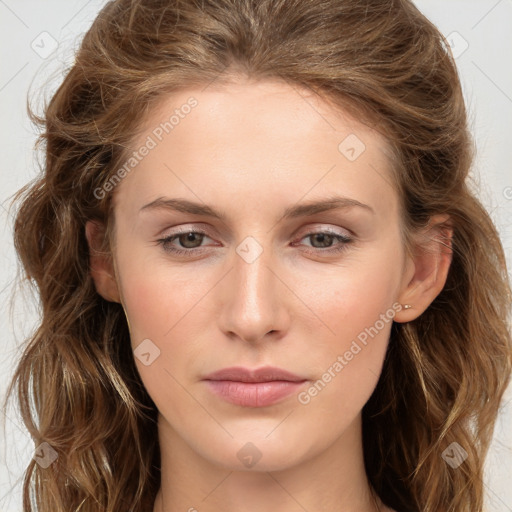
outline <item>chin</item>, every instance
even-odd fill
[[[227,438],[223,435],[222,440],[210,439],[207,445],[199,442],[195,449],[205,458],[215,465],[231,471],[254,471],[258,472],[275,471],[282,471],[299,464],[309,457],[313,457],[316,451],[320,452],[324,448],[311,437],[302,432],[297,431],[296,435],[283,431],[282,435],[278,435],[277,430],[273,433],[271,429],[262,429],[257,432],[253,427],[250,432],[231,432],[234,438]],[[276,429],[276,423],[272,428]]]

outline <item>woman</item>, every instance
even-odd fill
[[[34,459],[26,470],[24,511],[262,511],[481,511],[483,507],[483,465],[499,405],[511,372],[510,293],[503,250],[496,229],[466,183],[472,156],[464,103],[454,62],[438,30],[407,0],[333,0],[315,3],[304,0],[120,1],[108,2],[85,36],[75,63],[39,120],[45,128],[46,168],[37,181],[20,190],[14,242],[27,274],[38,287],[43,307],[42,323],[23,354],[13,381],[25,422],[37,446]]]

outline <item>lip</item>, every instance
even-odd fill
[[[247,407],[264,407],[274,404],[295,393],[299,390],[307,379],[279,368],[267,366],[262,368],[252,369],[237,367],[226,368],[209,374],[203,379],[211,391],[228,402]]]
[[[243,367],[233,367],[225,368],[207,375],[203,380],[220,381],[233,381],[251,383],[261,383],[275,381],[280,381],[299,382],[308,380],[278,367],[266,366],[255,369],[251,369]]]

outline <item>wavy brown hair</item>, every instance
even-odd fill
[[[471,189],[469,172],[474,155],[464,102],[455,62],[440,32],[407,0],[115,0],[106,4],[84,37],[73,64],[41,115],[28,112],[43,129],[38,143],[45,149],[44,170],[16,195],[15,245],[27,280],[36,287],[40,297],[42,320],[27,343],[8,392],[16,395],[24,421],[37,446],[45,440],[59,456],[46,470],[32,460],[26,471],[23,490],[24,512],[150,512],[160,483],[156,407],[145,390],[134,364],[126,319],[121,304],[105,301],[96,291],[90,274],[89,251],[84,232],[85,221],[96,219],[112,227],[112,193],[100,199],[93,192],[107,182],[123,162],[146,114],[171,92],[213,82],[227,83],[239,74],[255,80],[276,79],[311,90],[338,107],[349,110],[383,134],[392,148],[394,177],[401,201],[404,241],[408,247],[414,235],[434,214],[448,214],[453,231],[452,261],[446,285],[424,313],[410,323],[394,323],[381,377],[363,412],[364,457],[369,481],[385,504],[401,512],[482,512],[484,499],[483,466],[501,399],[511,374],[512,346],[510,328],[511,293],[504,253],[495,226]],[[468,459],[454,471],[440,455],[454,441],[468,451]],[[105,236],[105,250],[111,250],[110,238]]]

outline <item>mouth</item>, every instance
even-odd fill
[[[203,379],[211,392],[230,403],[246,407],[263,407],[272,405],[299,391],[307,379],[282,369],[274,367],[264,367],[253,370],[241,367],[231,367],[214,372],[208,375]]]

